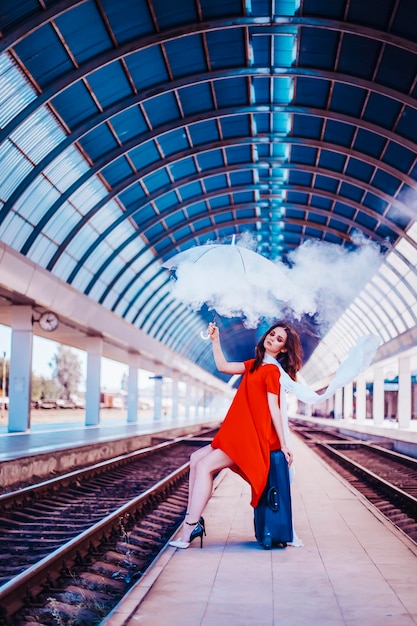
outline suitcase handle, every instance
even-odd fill
[[[268,490],[267,497],[267,502],[269,507],[272,511],[277,512],[279,508],[279,501],[278,492],[277,488],[274,486]]]

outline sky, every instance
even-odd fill
[[[38,376],[42,376],[48,378],[52,378],[52,369],[51,364],[59,344],[51,340],[45,339],[34,335],[33,344],[32,367],[33,373]],[[102,358],[101,379],[101,386],[102,390],[115,390],[119,388],[122,380],[123,374],[128,372],[128,366],[105,358]],[[11,328],[0,324],[0,359],[5,355],[6,361],[10,361],[11,343]],[[87,353],[71,347],[71,350],[78,356],[81,364],[84,380],[86,375]]]

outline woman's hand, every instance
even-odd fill
[[[208,326],[207,333],[207,334],[212,341],[216,340],[214,339],[219,339],[219,330],[215,323],[216,322],[210,322]]]
[[[290,467],[293,461],[293,454],[291,450],[286,446],[282,446],[281,448],[282,452],[283,452],[288,464]]]

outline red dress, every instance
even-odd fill
[[[266,484],[270,463],[270,451],[280,449],[281,445],[270,415],[267,397],[268,392],[275,394],[279,400],[280,386],[280,371],[274,364],[262,364],[253,374],[249,371],[255,360],[244,361],[245,372],[233,401],[218,432],[211,443],[212,447],[223,450],[236,464],[231,469],[239,474],[251,485],[252,491],[251,506],[256,507]]]

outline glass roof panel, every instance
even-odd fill
[[[62,192],[66,190],[74,183],[85,173],[88,171],[88,164],[75,147],[70,146],[44,170],[45,176],[47,176],[56,187]]]
[[[153,32],[154,29],[151,14],[147,3],[141,3],[136,0],[118,0],[116,4],[113,0],[100,0],[104,9],[112,30],[116,38],[119,43]],[[130,19],[125,19],[127,14]]]
[[[183,87],[178,90],[178,94],[180,99],[183,112],[185,117],[205,111],[212,110],[214,106],[212,90],[210,82],[203,82],[193,85]]]
[[[56,18],[56,23],[66,43],[70,48],[73,55],[78,63],[82,63],[111,48],[113,44],[99,12],[98,8],[94,3],[86,2],[74,7],[73,10],[65,12]]]
[[[187,75],[192,73],[203,72],[207,71],[207,66],[205,58],[204,43],[200,35],[190,35],[190,36],[165,42],[165,48],[167,55],[169,64],[174,78]]]
[[[160,146],[165,157],[187,149],[190,147],[188,142],[187,137],[183,129],[174,129],[176,130],[164,134],[158,137],[158,142],[159,146]]]
[[[0,128],[4,128],[11,120],[31,102],[36,99],[36,93],[34,89],[22,75],[11,58],[6,54],[0,54]]]
[[[79,221],[80,215],[73,205],[68,202],[64,202],[59,209],[51,218],[47,223],[44,229],[44,234],[56,242],[61,242],[72,229],[75,228]]]
[[[133,106],[111,117],[111,124],[118,136],[119,140],[123,143],[125,143],[131,139],[140,135],[148,130],[148,126],[142,112],[140,110],[138,106]]]
[[[34,79],[42,88],[69,71],[75,67],[67,51],[60,41],[59,35],[51,23],[47,23],[38,28],[14,45],[14,50],[26,67],[30,74]]]
[[[417,246],[413,245],[404,238],[397,243],[396,249],[399,253],[403,255],[403,256],[411,266],[417,267]]]
[[[159,46],[153,46],[142,49],[129,55],[125,59],[126,65],[131,76],[138,90],[141,90],[152,85],[168,81],[169,77],[166,65],[162,51]]]
[[[56,252],[58,248],[57,244],[53,241],[41,233],[36,239],[30,251],[30,257],[32,261],[39,264],[40,266],[45,267],[46,265],[46,261],[50,259]]]
[[[20,249],[32,231],[32,226],[18,214],[11,210],[6,216],[0,228],[0,237],[2,242],[18,250]]]
[[[207,32],[206,38],[211,67],[213,69],[218,69],[222,67],[231,67],[245,64],[245,46],[243,36],[243,31],[240,29],[229,29],[222,31],[223,30]],[[228,52],[227,55],[223,54],[226,48]]]
[[[166,93],[161,95],[151,98],[143,103],[143,107],[152,127],[154,128],[181,118],[180,113],[174,93]]]
[[[393,253],[388,256],[387,262],[402,276],[408,273],[410,267],[400,255],[395,253]]]
[[[99,105],[104,108],[114,103],[131,94],[132,90],[124,70],[120,62],[116,61],[101,68],[92,73],[88,77],[88,82],[94,93]]]
[[[73,128],[82,121],[87,119],[96,114],[98,110],[98,106],[88,88],[88,85],[82,81],[78,81],[61,92],[56,94],[51,100],[54,108],[70,129]]]
[[[12,193],[31,171],[34,167],[29,161],[26,156],[22,154],[18,148],[8,141],[0,146],[0,166],[1,170],[0,185],[0,196],[4,202],[8,200]]]
[[[43,158],[65,138],[65,134],[46,109],[39,109],[26,119],[11,135],[11,139],[28,158],[35,164],[39,163]]]

